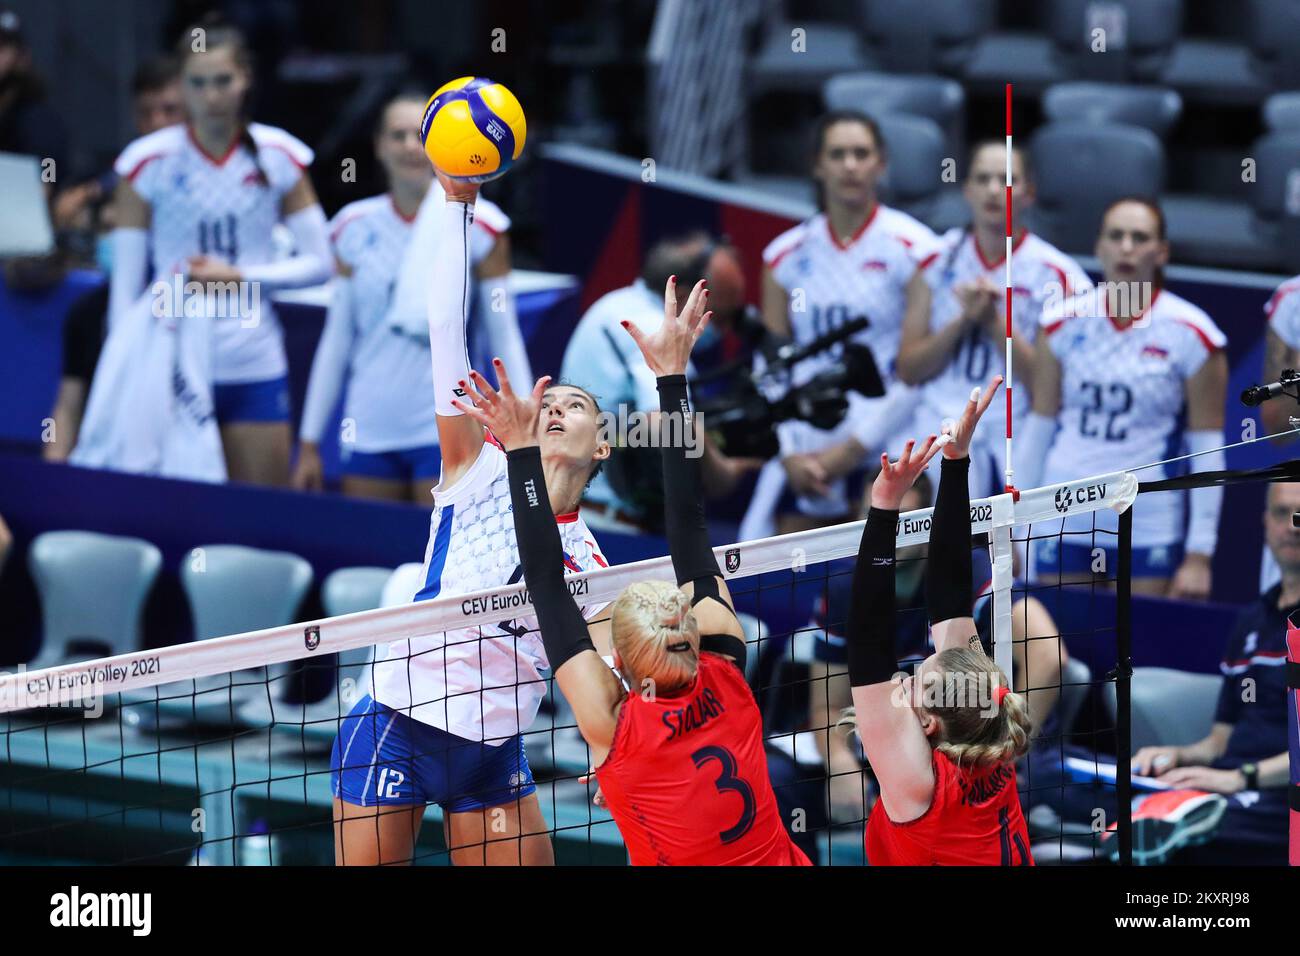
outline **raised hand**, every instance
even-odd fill
[[[476,371],[469,372],[472,383],[462,380],[457,383],[464,390],[469,402],[453,398],[452,405],[489,429],[507,451],[539,444],[537,433],[543,394],[551,379],[549,375],[538,379],[530,396],[522,397],[514,393],[502,362],[498,357],[493,362],[501,390],[496,390]]]
[[[685,373],[687,362],[694,344],[706,326],[712,314],[705,311],[708,294],[703,278],[696,283],[680,313],[677,308],[676,276],[668,279],[665,290],[665,315],[663,323],[652,333],[646,334],[630,321],[622,320],[622,325],[639,347],[648,367],[657,377]]]
[[[978,387],[973,391],[960,419],[953,423],[945,423],[942,429],[943,434],[951,438],[950,442],[943,446],[943,453],[946,458],[959,459],[967,456],[975,429],[980,419],[987,410],[1003,380],[1001,375],[995,375],[990,381],[988,387],[982,392]]]
[[[935,455],[952,440],[947,436],[941,437],[931,434],[914,454],[915,440],[908,440],[902,454],[896,462],[890,463],[887,453],[881,455],[881,469],[872,485],[870,503],[873,508],[896,512],[907,492]]]
[[[479,184],[451,177],[435,167],[435,174],[445,193],[447,200],[463,202],[473,205],[476,201],[480,188]]]

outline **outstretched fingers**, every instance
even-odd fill
[[[534,387],[532,394],[532,401],[539,409],[546,389],[549,385],[552,379],[548,374],[538,379]]]
[[[676,319],[677,313],[676,276],[672,274],[666,282],[664,298],[665,321],[670,323]]]
[[[500,392],[503,397],[510,398],[514,396],[506,369],[501,359],[497,356],[493,361],[500,387]]]

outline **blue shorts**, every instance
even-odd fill
[[[1098,536],[1096,544],[1064,542],[1056,536],[1033,541],[1033,576],[1038,581],[1050,580],[1060,574],[1092,573],[1095,547],[1104,551],[1105,574],[1112,577],[1117,573],[1118,547],[1110,545],[1114,538]],[[1169,545],[1131,549],[1132,565],[1131,575],[1135,578],[1171,578],[1183,561],[1184,549],[1181,544]]]
[[[367,695],[358,702],[342,722],[331,752],[331,783],[333,795],[355,806],[404,805],[438,803],[448,812],[472,811],[508,804],[534,793],[536,789],[519,734],[497,747],[460,738],[380,704]]]
[[[290,401],[288,379],[286,375],[276,379],[234,384],[215,384],[213,388],[213,403],[218,424],[223,425],[237,423],[271,423],[288,422],[290,418]]]
[[[370,453],[358,451],[344,452],[341,462],[343,475],[409,482],[420,479],[438,480],[441,469],[441,453],[439,444],[432,444],[404,449]]]

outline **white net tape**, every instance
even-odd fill
[[[516,585],[385,608],[39,670],[0,674],[0,713],[55,705],[244,669],[282,663],[500,621],[503,613],[514,615],[531,603],[524,584]],[[994,630],[997,662],[1010,674],[1010,595],[1012,572],[1010,528],[1109,508],[1121,513],[1133,504],[1139,483],[1132,473],[1118,472],[1021,492],[1018,502],[1004,494],[972,501],[972,532],[990,534],[993,545]],[[806,561],[827,561],[856,555],[863,529],[861,521],[829,528],[773,537],[715,549],[727,580],[797,569]],[[613,601],[631,582],[653,579],[673,580],[671,560],[666,556],[567,577],[571,592],[585,604]],[[932,508],[900,516],[898,547],[928,542]]]

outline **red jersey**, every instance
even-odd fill
[[[947,755],[936,749],[932,755],[936,789],[929,809],[918,819],[899,824],[890,820],[881,800],[870,813],[866,829],[866,854],[870,865],[1034,865],[1026,826],[1018,795],[1015,770],[1013,764],[1003,764],[977,771],[957,768]]]
[[[739,668],[726,659],[706,651],[700,655],[697,677],[683,694],[647,700],[634,692],[623,702],[610,754],[596,772],[603,795],[624,839],[633,865],[812,865],[784,830],[768,773],[759,710]]]

